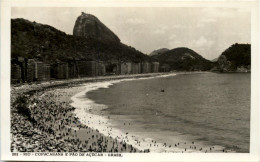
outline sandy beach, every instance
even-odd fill
[[[207,146],[202,143],[197,141],[193,139],[183,138],[183,136],[179,135],[174,136],[172,141],[174,141],[175,145],[168,144],[167,141],[161,142],[156,141],[156,139],[152,138],[152,135],[148,135],[145,137],[135,133],[129,132],[131,127],[135,127],[130,121],[129,123],[127,118],[123,119],[121,124],[124,129],[119,129],[114,126],[111,122],[110,116],[107,116],[101,111],[109,107],[102,104],[98,104],[94,101],[88,98],[87,97],[87,93],[99,89],[108,88],[111,86],[120,82],[126,81],[137,80],[136,79],[129,79],[123,79],[101,82],[90,83],[84,84],[84,91],[78,93],[72,97],[72,106],[76,108],[75,113],[81,123],[85,124],[94,129],[95,128],[99,130],[103,135],[111,137],[120,140],[126,141],[126,143],[130,144],[139,150],[149,150],[150,152],[161,153],[165,152],[172,153],[188,153],[195,152],[199,153],[216,152],[230,152],[230,150],[226,150],[224,147],[216,145],[211,146]],[[159,76],[154,77],[167,77],[176,75],[175,73],[171,74]],[[178,73],[181,74],[193,74],[191,73]],[[151,77],[138,79],[150,79]]]
[[[93,101],[83,99],[86,93],[101,88],[107,88],[111,85],[123,81],[129,81],[135,79],[148,79],[152,77],[165,77],[177,74],[170,74],[149,74],[141,75],[111,76],[92,78],[86,78],[62,81],[56,81],[30,85],[24,85],[12,88],[11,120],[11,139],[12,137],[11,151],[16,152],[92,152],[90,151],[99,152],[172,152],[176,153],[193,152],[227,152],[220,146],[213,146],[208,148],[204,148],[193,141],[189,143],[180,139],[176,139],[176,144],[171,146],[166,143],[160,143],[151,138],[139,138],[137,135],[122,131],[113,127],[109,121],[109,116],[104,116],[101,112],[98,116],[90,112],[95,111],[99,111],[106,108],[106,105],[97,104]],[[123,124],[126,125],[131,123]]]
[[[100,152],[149,152],[149,150],[139,150],[130,145],[126,144],[126,141],[117,139],[101,134],[97,128],[93,127],[91,128],[87,125],[81,123],[75,115],[75,108],[71,106],[71,97],[84,90],[84,85],[81,83],[112,80],[116,80],[126,78],[136,78],[163,75],[161,74],[146,74],[142,75],[138,74],[139,75],[113,76],[109,76],[89,78],[85,78],[36,83],[31,85],[27,84],[15,86],[11,87],[11,147],[11,151],[16,152],[62,152],[66,151],[75,152],[89,152],[93,151]]]

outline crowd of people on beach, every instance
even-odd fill
[[[39,88],[34,90],[29,86],[27,91],[26,90],[19,90],[19,93],[12,89],[11,102],[11,127],[11,151],[14,152],[90,152],[149,152],[155,148],[161,147],[165,150],[173,150],[171,148],[182,149],[181,153],[190,152],[226,152],[226,150],[217,150],[214,147],[204,148],[196,146],[194,142],[190,143],[179,142],[175,144],[171,145],[167,143],[160,143],[155,140],[153,140],[141,150],[138,146],[143,145],[143,141],[127,133],[123,135],[120,135],[115,138],[111,136],[105,136],[98,130],[88,126],[88,124],[82,124],[74,113],[75,108],[70,105],[70,99],[74,92],[67,91],[68,87],[66,86],[58,88],[57,87],[51,88]],[[26,116],[18,111],[18,110],[21,105],[29,112]],[[18,97],[23,97],[27,104],[16,102]],[[129,144],[129,138],[135,139],[136,144]],[[111,134],[113,130],[108,126],[106,132],[107,130]],[[130,123],[121,123],[125,126],[130,125]],[[88,121],[92,121],[91,117]]]
[[[125,141],[121,141],[105,136],[98,131],[80,123],[73,113],[74,108],[70,106],[69,101],[66,101],[64,95],[70,95],[65,92],[61,93],[54,90],[50,91],[39,91],[28,97],[28,108],[30,112],[30,118],[36,122],[31,122],[27,119],[28,117],[21,115],[17,112],[12,113],[12,128],[11,126],[12,140],[11,151],[30,152],[43,152],[47,151],[52,152],[65,152],[67,151],[74,152],[141,152],[131,145],[128,145]],[[78,137],[80,133],[82,137]],[[14,106],[12,111],[15,111]]]

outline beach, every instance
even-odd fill
[[[36,84],[29,86],[23,86],[13,87],[12,92],[12,104],[11,108],[12,112],[12,125],[11,129],[12,137],[12,144],[11,151],[16,152],[93,152],[145,152],[153,152],[160,153],[164,152],[175,153],[184,153],[199,152],[203,153],[216,152],[236,152],[219,145],[207,145],[195,139],[192,139],[180,134],[174,135],[169,144],[168,141],[158,140],[148,133],[145,137],[133,131],[138,125],[134,125],[132,121],[127,118],[121,119],[119,124],[121,129],[112,123],[113,121],[109,115],[105,114],[103,110],[108,109],[107,105],[98,103],[86,97],[88,93],[100,89],[104,89],[121,82],[125,82],[155,78],[174,77],[176,73],[168,73],[166,74],[130,75],[124,76],[108,76],[97,78],[90,78],[66,81],[58,81],[50,83]],[[19,107],[28,107],[28,112],[24,114],[18,111]],[[21,104],[22,100],[27,100],[26,105]],[[178,73],[179,74],[197,74],[195,73]]]
[[[89,92],[95,91],[99,89],[101,91],[112,86],[121,82],[129,83],[129,81],[148,79],[153,79],[151,78],[142,78],[138,79],[123,79],[114,81],[98,82],[91,84],[85,84],[85,90],[72,97],[73,102],[71,106],[76,107],[75,113],[81,122],[94,128],[98,128],[102,134],[118,139],[126,140],[127,143],[132,145],[140,150],[145,150],[149,149],[150,152],[163,153],[163,152],[174,153],[183,153],[200,152],[204,153],[211,152],[234,152],[234,150],[228,149],[222,146],[218,145],[207,145],[203,142],[199,141],[194,138],[192,139],[184,135],[178,134],[174,135],[170,140],[156,140],[152,134],[146,133],[144,136],[144,133],[140,134],[141,129],[141,133],[145,128],[137,124],[127,116],[117,115],[114,118],[103,111],[109,111],[107,105],[96,103],[95,100],[91,100],[88,96]],[[173,77],[177,74],[169,74],[171,75],[159,76],[160,78],[165,77]],[[200,74],[198,73],[177,73],[180,74]],[[99,98],[105,95],[100,92]],[[119,102],[120,106],[125,103]],[[113,122],[115,118],[118,122]],[[140,131],[135,132],[136,128]],[[120,110],[124,109],[122,106]],[[165,132],[161,132],[162,135]]]
[[[115,80],[129,78],[138,78],[155,76],[159,76],[163,74],[146,74],[142,75],[138,74],[139,75],[114,76],[109,76],[90,78],[86,78],[45,82],[28,85],[13,86],[11,92],[11,152],[18,152],[86,152],[149,152],[149,150],[139,150],[131,145],[127,144],[126,140],[113,138],[110,136],[106,136],[100,133],[96,127],[91,127],[80,122],[75,114],[75,108],[71,106],[71,97],[83,91],[85,86],[81,84],[87,82],[90,84],[94,82],[101,81]],[[88,119],[93,123],[93,118]]]

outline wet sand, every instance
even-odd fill
[[[110,137],[115,138],[119,140],[123,140],[140,150],[147,150],[158,153],[163,152],[180,153],[199,152],[203,153],[216,152],[230,152],[230,150],[226,150],[224,147],[215,145],[213,146],[206,145],[200,142],[195,139],[189,139],[189,137],[185,137],[182,135],[174,135],[170,142],[162,139],[158,140],[154,139],[152,134],[147,134],[145,137],[135,132],[136,128],[140,126],[135,124],[125,116],[124,116],[119,120],[117,115],[117,125],[111,124],[114,123],[111,118],[113,116],[109,116],[101,111],[108,108],[106,105],[98,104],[88,98],[86,94],[91,91],[96,90],[100,88],[108,88],[112,85],[118,83],[122,81],[129,81],[133,79],[120,79],[122,80],[99,82],[84,85],[85,89],[72,97],[73,102],[72,106],[76,108],[75,113],[76,115],[82,123],[91,127],[92,128],[96,128],[103,134]],[[140,78],[143,79],[149,79],[147,78]],[[170,76],[167,75],[163,77]],[[144,128],[140,128],[139,130]],[[171,74],[172,75],[176,74]]]
[[[92,152],[90,151],[99,152],[149,152],[149,150],[139,150],[130,145],[126,144],[125,140],[116,139],[102,134],[95,128],[91,128],[81,123],[75,115],[75,108],[70,105],[71,102],[70,97],[84,90],[80,84],[86,82],[92,82],[110,80],[125,78],[130,78],[154,76],[163,74],[142,74],[144,75],[136,74],[138,75],[114,76],[110,76],[87,78],[45,82],[21,85],[11,87],[11,151],[14,152]]]
[[[152,148],[151,143],[156,147],[160,147],[171,148],[175,147],[174,151],[168,151],[171,152],[203,152],[200,149],[195,147],[194,143],[188,144],[186,149],[179,147],[182,143],[178,143],[174,146],[169,146],[165,143],[161,144],[151,139],[148,143],[131,134],[121,132],[120,130],[114,129],[102,115],[96,116],[91,113],[91,109],[79,109],[76,104],[73,106],[71,98],[75,97],[78,94],[86,92],[86,85],[82,85],[82,83],[89,82],[86,84],[96,87],[92,89],[100,88],[94,84],[98,81],[102,81],[110,84],[110,80],[119,79],[145,77],[151,77],[160,76],[162,74],[148,74],[144,75],[134,75],[122,76],[79,79],[75,80],[58,81],[29,85],[24,85],[12,88],[11,97],[11,151],[16,152],[102,152],[150,152]],[[215,148],[211,148],[205,152],[213,150]],[[87,112],[89,113],[84,113],[81,111]],[[94,109],[98,107],[93,107]]]

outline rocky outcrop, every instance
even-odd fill
[[[222,53],[218,59],[217,64],[218,62],[218,66],[214,69],[218,69],[218,71],[223,72],[250,72],[251,70],[251,45],[249,44],[238,44],[236,43],[231,46]]]
[[[251,72],[251,66],[249,65],[247,66],[243,66],[237,67],[237,70],[235,71],[240,72]]]
[[[24,19],[18,18],[20,19],[11,19],[11,57],[13,58],[22,57],[30,59],[36,59],[48,63],[54,63],[58,60],[63,62],[85,60],[96,60],[109,62],[116,61],[127,61],[134,62],[149,61],[151,58],[139,51],[132,47],[126,45],[120,42],[116,42],[120,40],[115,36],[115,41],[110,41],[103,39],[98,39],[94,37],[82,37],[70,35],[58,30],[51,26],[29,21]],[[105,37],[107,37],[103,35],[110,35],[104,30],[99,30],[106,32],[99,34]],[[103,28],[99,26],[98,29]]]
[[[221,55],[218,59],[217,64],[218,62],[218,66],[220,70],[220,71],[225,72],[229,71],[231,66],[231,62],[227,60],[226,56],[225,55]]]
[[[85,14],[87,13],[82,12],[82,14],[78,17],[74,26],[73,33],[74,37],[75,36],[91,37],[102,40],[107,41],[111,41],[120,42],[120,39],[108,28],[96,17],[90,14]]]

